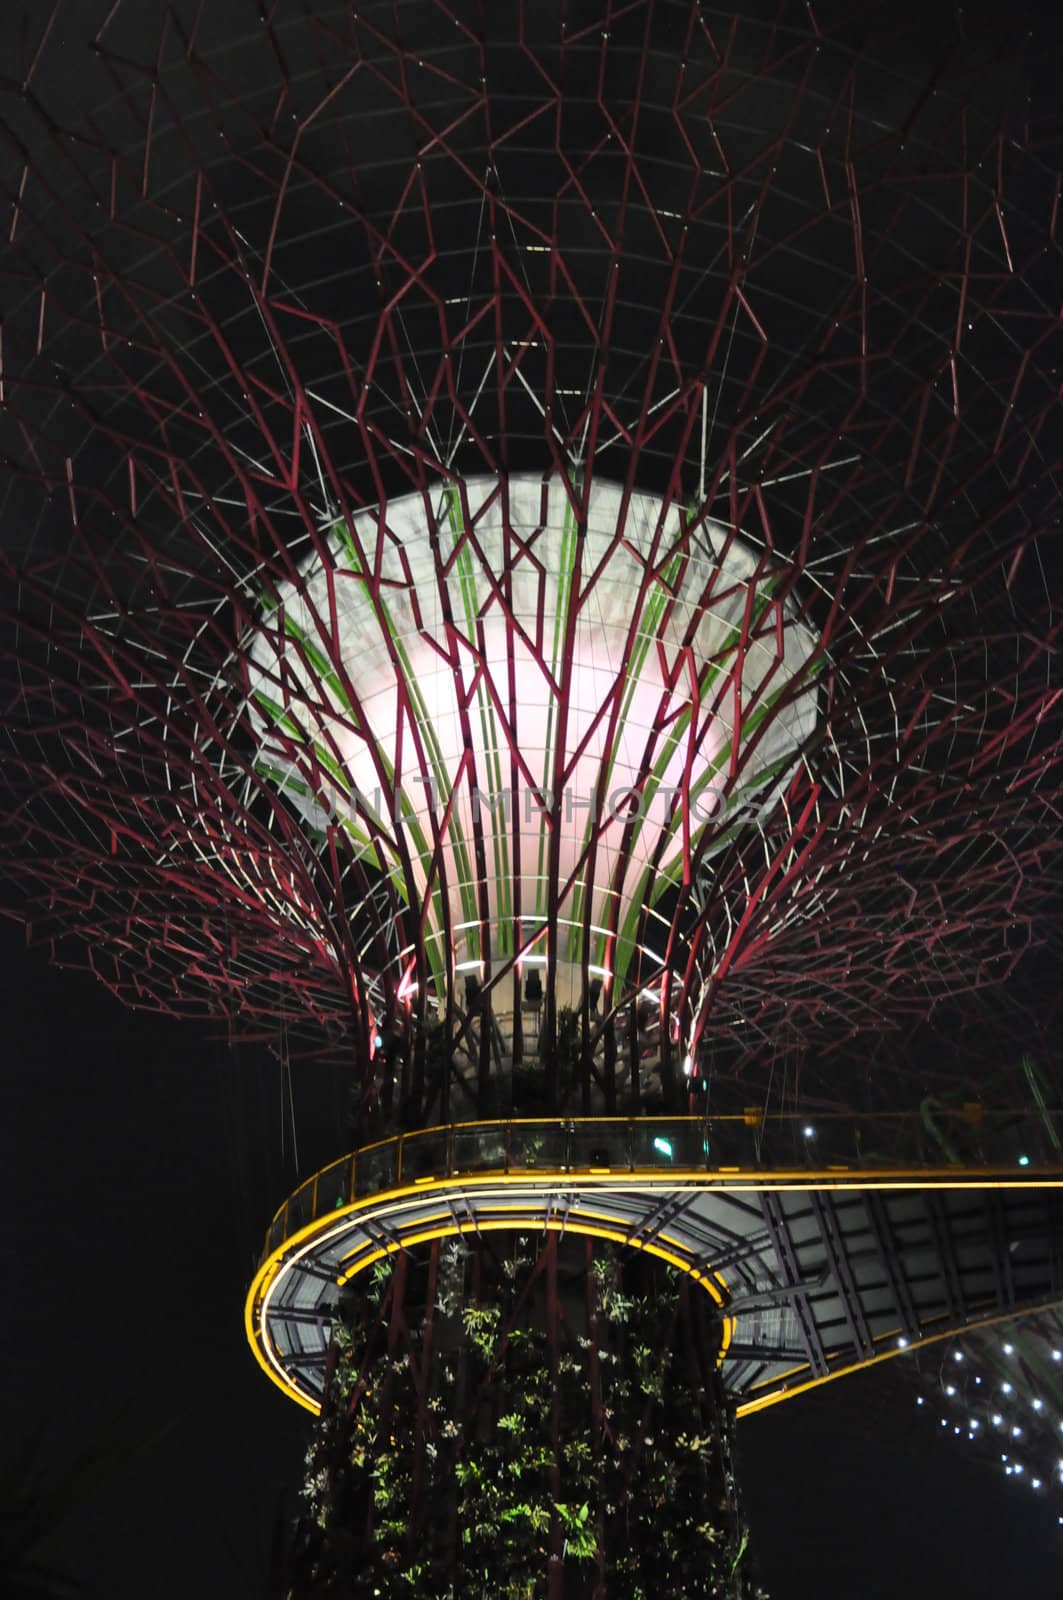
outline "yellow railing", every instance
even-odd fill
[[[344,1156],[310,1178],[278,1210],[266,1235],[266,1256],[297,1231],[334,1210],[384,1190],[479,1172],[711,1172],[730,1173],[764,1168],[862,1170],[953,1166],[970,1169],[1021,1170],[1059,1161],[1047,1138],[1046,1119],[1058,1113],[991,1111],[973,1103],[958,1110],[854,1116],[844,1113],[762,1115],[756,1108],[726,1116],[667,1118],[559,1118],[494,1120],[448,1125],[398,1134]]]

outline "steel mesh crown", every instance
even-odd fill
[[[725,1070],[902,1037],[964,996],[1001,984],[1053,923],[1058,870],[1056,634],[1044,559],[1059,516],[1052,417],[1058,378],[1057,178],[1020,121],[964,108],[965,61],[939,94],[813,29],[803,9],[765,20],[677,2],[615,6],[318,6],[245,23],[179,4],[111,11],[86,62],[87,115],[59,140],[48,40],[29,53],[23,95],[9,107],[11,235],[3,341],[6,861],[34,934],[136,1003],[223,1017],[246,1035],[293,1027],[354,1052],[371,1097],[391,1041],[432,1034],[451,1066],[421,1082],[421,1112],[532,1058],[557,1088],[562,1037],[581,1060],[585,1095],[616,1105],[618,1036],[668,1094],[711,1057]]]

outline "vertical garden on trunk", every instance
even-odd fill
[[[585,1237],[549,1233],[435,1240],[422,1251],[382,1260],[351,1284],[336,1324],[327,1400],[309,1453],[291,1597],[338,1595],[476,1600],[595,1600],[610,1594],[640,1600],[662,1593],[752,1600],[745,1536],[735,1490],[731,1419],[716,1376],[720,1329],[714,1301],[686,1275],[644,1255]]]

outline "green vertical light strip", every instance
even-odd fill
[[[256,705],[269,716],[278,727],[282,728],[292,741],[312,751],[315,758],[344,795],[349,798],[351,791],[349,778],[342,766],[328,753],[320,743],[312,739],[299,721],[289,712],[262,691],[255,691],[252,697]]]
[[[428,716],[402,639],[385,602],[378,597],[379,609],[396,652],[403,678],[425,745],[437,794],[449,794],[449,778],[432,723]],[[426,920],[424,946],[429,967],[438,989],[442,993],[446,980],[446,960],[443,944],[445,924],[442,886],[438,877],[431,895],[432,910]],[[394,798],[427,878],[431,870],[433,851],[405,789],[395,786],[394,764],[377,748],[393,790]],[[345,552],[350,563],[350,575],[367,591],[371,580],[362,570],[357,550],[342,519],[336,519],[330,529]],[[455,853],[461,869],[468,875],[467,860],[462,867],[463,843],[459,827],[455,843]],[[461,884],[462,906],[467,906],[467,888]],[[435,938],[430,932],[435,917]]]
[[[639,643],[626,676],[620,719],[621,727],[626,724],[641,672],[652,644],[656,643],[660,623],[682,564],[682,554],[678,551],[670,561],[663,577],[648,600],[639,634]],[[639,816],[634,821],[630,844],[632,850],[641,832],[649,808],[659,791],[665,774],[689,726],[691,713],[688,708],[675,720],[643,786]],[[699,674],[699,694],[703,699],[724,670],[726,659],[736,651],[742,636],[741,626],[732,626],[712,660]],[[614,955],[614,976],[619,978],[626,972],[632,948],[625,944],[623,952],[619,941]],[[757,628],[770,605],[770,579],[764,598],[758,602],[753,615],[753,629]],[[597,934],[594,943],[595,964],[603,965],[605,960],[605,934]],[[691,790],[693,797],[719,769],[718,763],[705,772]],[[615,761],[615,750],[611,752],[607,774],[607,786]],[[589,841],[589,831],[597,820],[591,816],[584,839],[584,848]],[[624,926],[631,924],[630,908]],[[643,878],[643,892],[647,892],[647,879]],[[729,759],[730,743],[723,755]]]
[[[257,705],[296,742],[308,748],[349,802],[352,794],[349,776],[344,768],[316,741],[311,739],[296,718],[259,690],[253,697]],[[380,871],[395,881],[400,898],[409,903],[407,886],[401,872],[396,873],[397,863],[390,864],[384,854],[382,844],[357,824],[353,812],[339,818],[339,826],[361,846],[364,852],[373,854]],[[308,785],[260,759],[254,769],[268,778],[282,790],[291,790],[316,804],[321,803]],[[406,797],[399,792],[405,822],[426,875],[430,867],[431,852],[419,823],[411,813]],[[437,952],[433,961],[429,943],[429,964],[435,981],[441,985],[445,979],[445,967]],[[394,776],[391,764],[383,757],[390,781]],[[441,903],[438,889],[435,894],[437,903]]]
[[[372,628],[386,627],[394,671],[405,692],[440,805],[459,799],[395,614],[370,587],[372,582],[344,520],[336,518],[330,530],[354,580],[352,630],[356,637],[364,620]],[[495,931],[482,930],[503,957],[511,957],[516,947],[508,806],[498,818],[498,799],[505,791],[499,714],[483,680],[474,691],[482,748],[476,780],[489,787],[492,860],[489,867]],[[617,732],[600,764],[603,796],[615,782],[622,735],[632,717],[688,556],[675,544],[643,597],[630,650],[619,668]],[[677,838],[682,812],[660,822],[661,843],[654,853],[671,852],[658,869],[643,868],[634,898],[625,895],[612,965],[614,978],[623,983],[633,960],[640,911],[683,875],[683,849]],[[579,517],[567,499],[560,525],[548,513],[547,530],[560,547],[553,573],[553,635],[548,659],[555,682],[563,674],[565,637],[575,596]],[[474,960],[482,955],[478,876],[472,846],[456,813],[448,825],[445,847],[456,911],[465,924],[464,948]],[[479,631],[478,572],[457,489],[448,484],[441,490],[457,586],[455,608],[475,649]],[[303,664],[325,703],[346,719],[355,738],[366,738],[337,664],[293,616],[284,615],[283,633],[298,645]],[[253,697],[277,728],[309,750],[342,801],[352,798],[351,773],[298,718],[261,691]],[[690,704],[659,735],[658,753],[643,781],[640,815],[632,820],[632,850],[691,729]],[[405,787],[395,788],[394,758],[374,744],[377,767],[391,787],[394,822],[403,828],[427,881],[434,854],[429,835]],[[449,903],[439,878],[423,906],[425,955],[435,985],[444,985],[449,957],[442,938]],[[587,914],[589,893],[585,873],[571,888],[571,914],[563,934],[566,960],[577,964],[587,953],[596,966],[604,965],[605,934],[593,933],[585,953],[581,923]],[[698,695],[703,703],[723,676],[732,676],[745,629],[718,616],[713,627],[723,636],[699,674]],[[734,824],[725,813],[712,853],[724,847],[744,823],[739,808],[774,782],[793,757],[786,755],[750,775],[732,797]],[[397,861],[351,811],[339,823],[364,854],[395,882]],[[823,663],[804,663],[796,675],[751,712],[742,726],[741,742],[754,735],[779,702],[805,676],[810,682]],[[546,881],[550,833],[540,816],[533,917],[540,928],[549,916],[550,888]],[[545,709],[544,789],[550,790],[560,752],[557,695],[548,695]],[[320,803],[313,789],[263,754],[255,769],[275,784],[312,805]],[[734,735],[691,782],[687,805],[695,805],[733,758]],[[750,606],[750,640],[756,638],[772,600],[778,579],[767,578],[742,604]],[[582,828],[581,853],[588,849],[601,817],[591,809]],[[260,598],[264,613],[276,612],[280,599],[266,592]],[[624,886],[609,879],[600,885],[603,895],[613,895]],[[400,877],[398,893],[408,903],[410,888]],[[695,835],[702,836],[705,822],[694,822]]]
[[[502,792],[502,776],[499,756],[498,733],[492,702],[481,680],[477,690],[477,703],[488,782],[492,785],[491,830],[496,889],[495,897],[498,925],[496,929],[499,953],[506,957],[513,953],[512,920],[512,887],[510,878],[508,841],[505,814],[501,828],[497,824],[495,803]],[[462,543],[464,534],[459,496],[453,485],[448,484],[444,490],[451,529],[455,537],[456,564],[469,638],[475,640],[478,609],[474,567],[467,545]],[[483,956],[482,949],[473,953]]]
[[[566,494],[557,585],[557,603],[554,620],[554,632],[551,661],[551,670],[554,681],[558,678],[572,584],[577,532],[577,522],[570,500]],[[536,918],[540,925],[546,921],[548,910],[545,889],[545,856],[548,834],[544,818],[540,812],[539,823],[539,842],[535,904]],[[545,742],[543,792],[549,796],[553,778],[552,769],[555,705],[552,695],[548,703]],[[571,487],[578,490],[580,482],[574,476]]]
[[[683,854],[681,846],[669,861],[655,869],[651,865],[645,869],[635,892],[630,898],[627,913],[618,936],[615,963],[617,979],[625,975],[635,948],[635,932],[643,904],[652,904],[669,885],[681,880],[683,868]],[[754,734],[781,698],[803,677],[813,679],[821,668],[821,663],[805,661],[789,682],[783,684],[754,711],[743,726],[743,733]],[[759,770],[733,796],[740,804],[773,782],[794,758],[794,752],[783,756]],[[696,801],[708,785],[730,761],[733,745],[732,737],[690,787],[690,802]],[[678,810],[662,830],[665,841],[674,837],[681,824],[682,813]],[[717,845],[722,847],[731,841],[745,824],[740,820],[720,835]],[[719,673],[723,663],[717,663],[713,672]],[[656,775],[655,788],[661,779]]]
[[[625,726],[651,645],[657,639],[657,629],[670,595],[666,585],[673,583],[681,565],[682,557],[677,553],[670,563],[663,580],[659,580],[647,596],[641,623],[637,631],[636,644],[629,661],[624,664],[621,706],[617,726],[621,731]],[[578,962],[582,956],[582,923],[586,890],[584,878],[574,884],[572,923],[569,932],[569,961]],[[608,797],[617,752],[615,742],[606,755],[604,796]],[[593,810],[588,816],[580,853],[588,848],[598,819]],[[595,960],[600,966],[604,960],[604,934],[596,936]]]

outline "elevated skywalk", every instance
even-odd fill
[[[990,1113],[971,1107],[860,1119],[848,1116],[762,1117],[755,1111],[727,1118],[549,1119],[461,1124],[402,1135],[356,1152],[313,1176],[277,1212],[246,1304],[247,1337],[266,1372],[291,1398],[316,1411],[323,1391],[331,1325],[346,1285],[386,1256],[447,1236],[551,1229],[597,1235],[650,1253],[694,1278],[717,1303],[723,1323],[722,1374],[741,1415],[962,1328],[1063,1300],[1063,1161],[1053,1145],[1051,1113]]]

